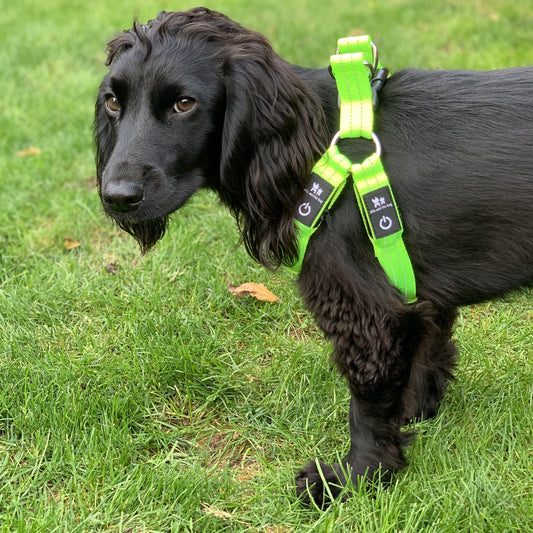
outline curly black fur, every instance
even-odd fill
[[[533,281],[533,68],[486,72],[402,70],[391,77],[382,91],[374,127],[383,144],[383,159],[406,227],[404,236],[417,279],[418,303],[409,306],[388,282],[375,257],[350,187],[346,187],[331,212],[331,223],[319,228],[310,243],[299,279],[300,290],[317,323],[334,344],[334,360],[351,390],[350,419],[351,448],[343,462],[332,467],[314,461],[297,473],[297,493],[322,505],[339,494],[348,474],[354,482],[380,471],[383,477],[406,465],[403,449],[409,437],[399,430],[409,419],[434,416],[453,371],[456,350],[451,338],[457,307],[501,295]],[[201,7],[187,12],[163,13],[145,25],[137,24],[108,43],[108,72],[101,85],[96,106],[97,169],[99,190],[106,212],[137,239],[144,251],[155,244],[165,231],[167,217],[183,205],[201,186],[215,190],[237,219],[246,249],[255,259],[271,269],[293,260],[296,254],[293,214],[315,162],[338,127],[337,90],[327,69],[315,70],[290,65],[275,54],[266,38],[213,11]],[[354,161],[361,161],[373,148],[367,140],[343,141],[340,148]],[[194,105],[188,110],[176,110],[175,102],[184,99]]]

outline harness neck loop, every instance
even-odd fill
[[[373,130],[374,110],[376,99],[373,84],[381,85],[386,79],[388,71],[379,64],[377,48],[368,36],[339,38],[337,53],[330,58],[331,71],[336,81],[339,95],[340,122],[339,131],[333,138],[331,145],[313,169],[309,185],[300,204],[296,207],[295,222],[298,239],[298,261],[286,268],[299,274],[310,238],[328,214],[330,208],[343,190],[348,177],[352,177],[355,194],[368,237],[373,246],[375,255],[391,284],[399,290],[409,304],[416,301],[416,282],[411,262],[402,237],[403,226],[390,184],[381,161],[381,144]],[[361,163],[353,163],[341,153],[337,146],[338,139],[359,138],[373,139],[377,151]]]

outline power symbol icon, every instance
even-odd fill
[[[384,216],[380,219],[379,224],[380,228],[385,231],[390,229],[391,228],[393,223],[391,218],[386,216]]]
[[[299,214],[304,217],[309,215],[311,212],[311,206],[309,202],[303,202],[299,207]]]

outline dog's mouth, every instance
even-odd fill
[[[202,186],[204,181],[203,173],[197,172],[191,172],[187,174],[171,177],[152,166],[139,167],[125,162],[119,167],[120,172],[109,172],[109,176],[104,175],[99,184],[99,192],[103,206],[108,215],[116,222],[118,226],[136,239],[143,253],[151,249],[164,234],[169,216],[184,205],[194,192]],[[126,171],[134,177],[129,179],[124,178]]]
[[[162,217],[146,220],[130,220],[123,218],[119,218],[113,217],[119,227],[135,238],[139,245],[143,254],[147,252],[164,236],[166,229],[168,217]]]
[[[153,184],[159,182],[153,179],[151,188],[142,183],[141,180],[110,180],[103,185],[99,183],[99,192],[104,210],[116,223],[122,229],[133,237],[138,243],[143,254],[147,252],[164,236],[169,215],[180,207],[181,199],[172,194],[172,190],[166,189],[162,195],[153,190]]]

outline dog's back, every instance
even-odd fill
[[[465,304],[490,298],[533,280],[533,67],[490,71],[422,71],[405,69],[392,76],[383,91],[377,116],[376,129],[384,147],[383,159],[404,217],[406,239],[417,273],[419,295],[451,305]]]

